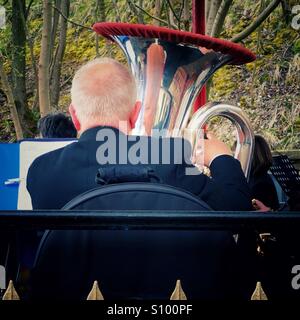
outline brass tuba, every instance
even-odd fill
[[[137,99],[142,103],[134,134],[141,135],[145,134],[150,135],[155,128],[160,131],[162,135],[173,136],[181,136],[186,128],[192,130],[201,129],[208,120],[215,116],[221,116],[230,119],[236,127],[237,135],[237,145],[235,153],[235,158],[239,159],[246,177],[249,176],[254,143],[253,133],[246,115],[240,108],[222,103],[209,103],[192,114],[194,102],[201,89],[216,70],[227,64],[243,64],[254,60],[255,56],[247,49],[231,42],[191,33],[152,26],[121,23],[96,23],[93,28],[96,32],[117,43],[123,51],[136,81],[137,87]],[[191,135],[191,145],[195,146],[195,135]]]

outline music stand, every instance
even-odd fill
[[[285,194],[288,195],[293,187],[297,187],[300,188],[300,178],[298,170],[296,169],[290,160],[286,155],[276,155],[278,156],[273,156],[273,164],[270,168],[270,170],[275,178],[277,180]]]

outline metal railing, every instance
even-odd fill
[[[74,210],[70,211],[50,210],[28,211],[17,210],[19,211],[0,211],[0,229],[61,229],[130,229],[162,229],[185,230],[204,230],[229,229],[234,231],[246,228],[261,231],[265,231],[282,230],[286,228],[298,229],[300,226],[300,212],[230,212],[212,211],[208,212],[190,211],[145,211],[141,210],[133,211],[78,211]]]
[[[0,211],[0,230],[12,231],[21,230],[30,230],[34,229],[38,230],[45,229],[57,230],[62,229],[89,229],[112,230],[133,229],[152,230],[156,229],[165,230],[230,230],[234,233],[247,229],[259,232],[291,231],[295,230],[299,231],[300,225],[300,212],[219,212],[215,211],[211,212],[179,211],[88,211],[66,211],[54,210],[22,211]],[[255,290],[251,298],[255,300],[264,300],[267,299],[259,281]],[[11,282],[6,292],[5,299],[19,299]],[[98,287],[94,285],[92,290],[89,295],[90,299],[103,299]],[[172,296],[181,296],[185,293],[176,288]]]

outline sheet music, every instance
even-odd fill
[[[77,140],[63,140],[61,141],[24,141],[20,143],[20,179],[18,201],[18,210],[32,210],[31,197],[27,190],[26,185],[26,179],[29,168],[33,161],[38,157],[46,153],[63,147],[67,145],[76,141]]]

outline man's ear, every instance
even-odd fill
[[[141,101],[137,101],[135,104],[135,105],[131,113],[129,121],[130,123],[131,129],[134,129],[135,128],[135,124],[136,122],[141,109],[142,104]]]
[[[71,116],[72,120],[73,123],[78,133],[80,131],[81,127],[81,125],[77,117],[75,108],[74,107],[71,103],[69,107],[69,112]]]

